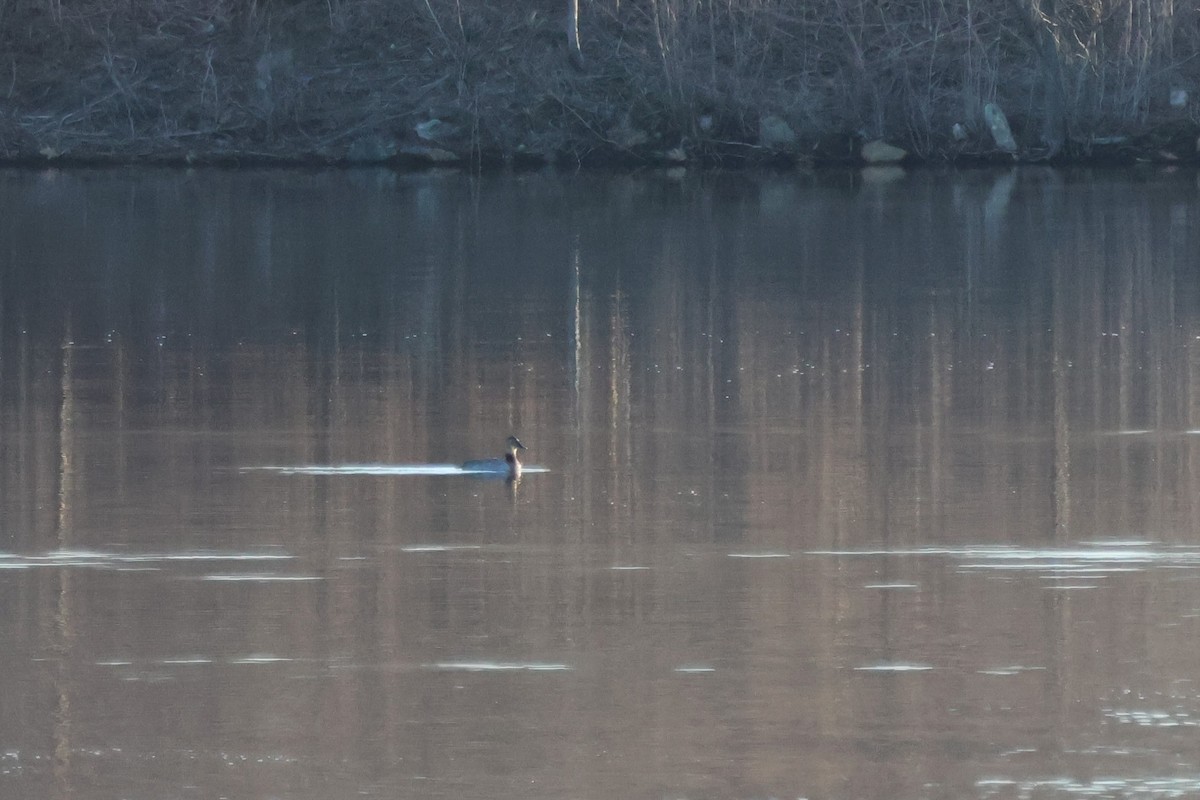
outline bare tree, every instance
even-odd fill
[[[1049,155],[1054,156],[1062,149],[1066,140],[1066,93],[1064,84],[1063,65],[1053,24],[1043,11],[1039,0],[1010,0],[1027,34],[1038,61],[1042,79],[1043,97],[1042,140],[1049,149]]]
[[[584,62],[580,45],[578,24],[579,18],[579,0],[567,0],[567,32],[569,55],[572,64],[581,72],[584,68]]]

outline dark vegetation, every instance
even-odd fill
[[[1196,161],[1200,90],[1200,7],[1175,0],[579,0],[579,52],[568,45],[568,0],[0,0],[0,159],[17,160],[236,162],[262,161],[431,163],[753,163],[775,160],[858,160],[862,141],[883,139],[922,159],[1158,159]],[[1005,112],[1016,140],[1015,154],[998,149],[982,112],[989,102]]]

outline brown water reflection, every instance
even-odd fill
[[[0,637],[0,797],[243,797],[664,798],[1184,797],[1200,793],[1195,635],[1200,631],[1200,523],[1196,487],[1200,444],[1200,202],[1194,175],[1030,171],[1010,173],[468,178],[374,173],[0,173]],[[420,472],[498,451],[510,431],[530,446],[529,462],[548,468],[515,484]]]

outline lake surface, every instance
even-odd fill
[[[0,183],[0,798],[181,798],[598,798],[1162,798],[1200,795],[1200,184],[1194,172],[1015,171],[483,177],[352,172],[7,171]],[[524,440],[529,471],[516,483],[457,474],[464,459],[499,455],[510,432]]]

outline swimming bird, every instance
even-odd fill
[[[463,463],[462,468],[466,472],[502,475],[514,480],[520,479],[522,466],[517,456],[517,451],[527,449],[516,437],[510,435],[506,441],[506,451],[503,457],[468,461]]]

